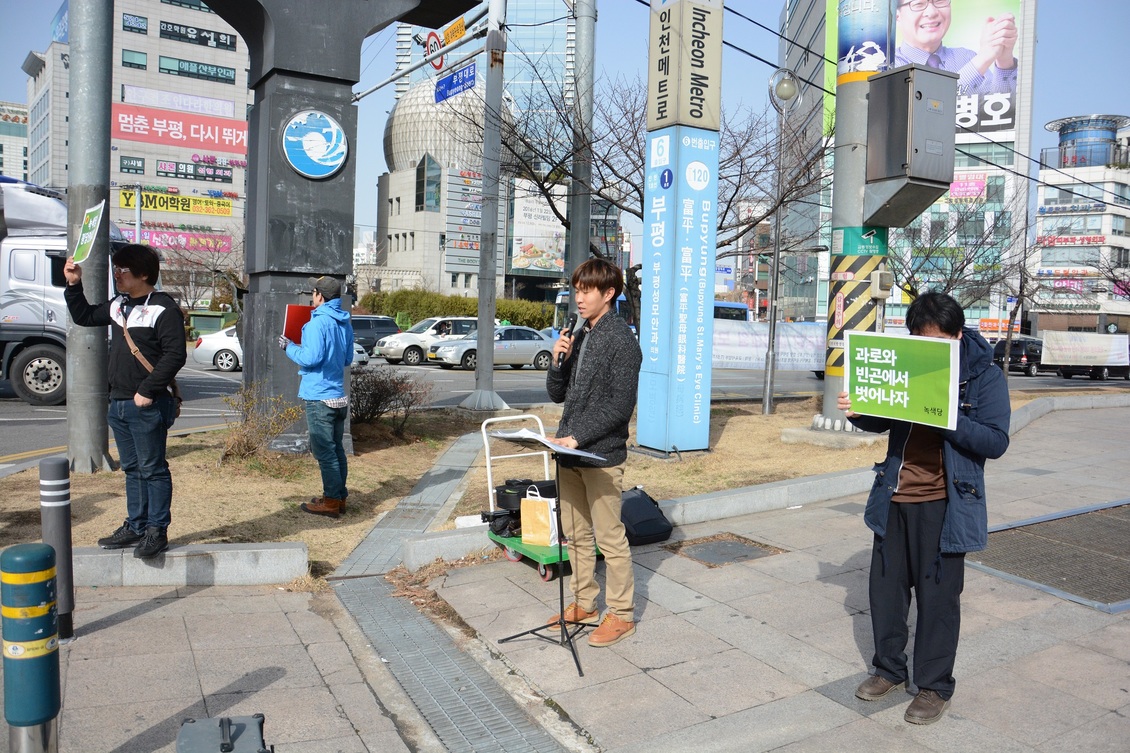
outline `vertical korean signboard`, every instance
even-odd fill
[[[716,230],[723,2],[719,0],[651,0],[648,115],[640,337],[643,360],[639,385],[637,438],[639,445],[666,452],[708,449]]]

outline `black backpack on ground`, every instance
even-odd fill
[[[670,537],[673,527],[663,514],[657,502],[639,486],[623,491],[621,517],[626,529],[627,539],[630,546],[637,546],[665,541]]]

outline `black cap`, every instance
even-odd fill
[[[335,298],[340,298],[342,291],[342,287],[341,282],[334,278],[329,276],[323,276],[316,278],[308,278],[308,282],[312,290],[319,292],[325,300],[331,300]]]

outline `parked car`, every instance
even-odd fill
[[[538,331],[525,326],[505,326],[496,328],[494,336],[494,365],[508,365],[515,369],[530,365],[539,370],[547,370],[551,364],[553,341]],[[428,351],[428,361],[449,369],[458,366],[466,370],[474,370],[477,362],[477,332],[472,332],[463,338],[455,340],[447,340],[432,344]]]
[[[423,362],[429,346],[440,340],[457,339],[475,330],[478,320],[474,317],[428,317],[404,332],[387,336],[379,340],[373,350],[373,356],[383,357],[389,363],[395,364],[403,361],[409,365],[417,365]]]
[[[233,325],[213,333],[200,336],[197,340],[192,356],[194,362],[206,365],[212,365],[221,371],[230,372],[241,369],[243,355],[241,345],[236,332],[236,327]]]
[[[1044,366],[1040,363],[1044,344],[1040,339],[1023,336],[1011,339],[1011,349],[1008,361],[1008,372],[1021,372],[1030,377],[1035,377],[1039,371],[1055,372],[1058,367],[1054,366]],[[1004,350],[1006,341],[1001,339],[994,346],[994,364],[1004,369]]]
[[[367,352],[371,351],[380,339],[389,335],[396,334],[401,331],[393,318],[386,316],[357,315],[350,318],[354,331],[354,338],[356,342],[360,343]]]
[[[243,354],[235,325],[213,333],[201,336],[197,340],[192,355],[194,362],[206,365],[213,365],[219,370],[228,372],[241,370]],[[354,343],[352,366],[363,366],[369,362],[368,352],[358,343]]]

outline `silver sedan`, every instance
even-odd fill
[[[494,365],[508,365],[515,369],[530,365],[539,370],[547,370],[551,364],[553,341],[534,329],[522,326],[505,326],[496,328],[494,336]],[[429,346],[427,361],[449,369],[458,366],[466,370],[474,370],[477,362],[477,333],[473,332],[464,338],[439,342]]]

